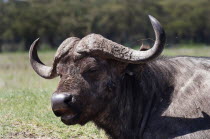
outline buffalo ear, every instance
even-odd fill
[[[142,44],[139,50],[142,51],[146,51],[150,49],[151,47],[148,45],[142,43]]]
[[[112,71],[115,71],[112,73],[116,73],[114,74],[120,76],[127,74],[125,75],[134,76],[135,76],[135,73],[139,73],[143,71],[146,65],[146,63],[138,64],[133,64],[129,63],[121,62],[114,60],[108,60],[108,62],[111,67]]]
[[[136,75],[133,73],[135,73],[134,69],[136,65],[137,64],[131,64],[117,61],[113,60],[115,61],[110,61],[110,64],[111,66],[114,71],[115,75],[122,76],[126,75],[124,74],[131,76]],[[144,63],[143,64],[144,66]]]

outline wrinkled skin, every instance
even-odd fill
[[[83,125],[89,121],[95,119],[101,111],[103,111],[108,103],[115,97],[114,90],[115,92],[115,83],[119,75],[120,69],[113,67],[112,61],[106,62],[108,61],[100,58],[90,57],[76,58],[70,54],[64,57],[57,65],[57,70],[56,68],[57,73],[60,77],[60,81],[56,91],[55,90],[54,94],[64,93],[64,92],[72,95],[74,101],[68,103],[69,109],[65,111],[65,115],[60,117],[64,123],[68,125],[77,124],[77,123]],[[75,117],[77,118],[72,118],[72,116]]]
[[[210,128],[209,107],[209,102],[206,98],[210,97],[208,93],[209,88],[208,83],[210,78],[208,74],[209,60],[201,58],[182,57],[168,58],[161,58],[146,64],[132,65],[134,64],[129,65],[122,63],[97,57],[86,56],[80,59],[75,59],[71,53],[62,58],[57,66],[57,73],[61,76],[61,80],[55,93],[63,93],[65,92],[73,95],[74,99],[73,103],[68,103],[68,108],[61,117],[61,120],[68,125],[79,124],[83,125],[89,121],[93,121],[97,126],[104,129],[108,135],[114,139],[137,139],[142,138],[151,139],[155,138],[160,139],[176,138],[181,139],[186,139],[190,138],[195,139],[204,137],[207,138],[210,136],[209,132]],[[126,84],[122,84],[122,77],[126,74],[130,74],[128,78],[126,78]],[[147,110],[150,112],[148,122],[145,118],[145,114]],[[141,132],[144,121],[147,121],[143,128],[143,138]],[[150,102],[152,102],[152,106],[149,110],[147,109]],[[185,84],[186,82],[194,80],[194,82],[190,84]],[[153,99],[152,94],[156,94]],[[133,85],[137,82],[137,86]],[[184,103],[183,106],[179,104]],[[204,86],[201,88],[198,86]]]

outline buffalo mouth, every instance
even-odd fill
[[[56,116],[61,118],[61,120],[64,124],[69,125],[74,125],[79,123],[79,119],[80,119],[81,112],[70,109],[65,107],[66,108],[60,108],[55,110],[55,108],[53,111]]]
[[[80,114],[79,113],[77,114],[65,114],[61,116],[61,120],[64,124],[69,125],[74,125],[78,123],[79,121]]]

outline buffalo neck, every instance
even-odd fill
[[[130,65],[129,70],[131,74],[124,74],[119,80],[118,88],[116,90],[116,97],[110,102],[106,108],[94,121],[97,126],[105,130],[107,134],[111,137],[115,139],[119,139],[130,138],[132,139],[141,138],[148,119],[150,115],[155,113],[155,111],[160,104],[161,103],[168,103],[171,93],[165,94],[171,85],[167,82],[172,78],[171,72],[169,67],[159,67],[161,62],[157,60],[143,65]]]

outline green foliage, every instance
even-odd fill
[[[206,0],[198,0],[200,1],[194,0],[184,0],[177,2],[178,1],[168,0],[161,0],[161,4],[164,8],[168,21],[165,25],[169,38],[172,38],[178,36],[179,38],[178,42],[179,41],[188,41],[190,40],[194,42],[203,42],[209,43],[210,27],[210,1]]]
[[[150,14],[156,17],[162,24],[166,30],[168,41],[173,43],[180,42],[210,43],[209,37],[210,35],[210,1],[206,0],[184,0],[180,1],[170,0],[162,0],[158,1],[152,0],[76,0],[28,0],[22,1],[10,0],[7,2],[0,1],[0,50],[1,52],[3,43],[11,44],[24,42],[21,48],[16,48],[13,50],[27,50],[32,42],[39,37],[53,48],[57,48],[60,43],[66,38],[71,36],[82,37],[90,33],[98,33],[108,38],[123,44],[136,45],[141,44],[141,39],[154,36],[151,25],[149,22],[147,15]],[[15,46],[19,47],[20,45]]]

